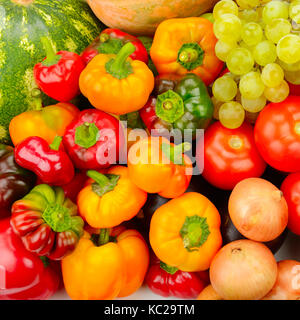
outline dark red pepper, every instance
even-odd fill
[[[75,249],[76,245],[83,233],[83,227],[84,223],[81,217],[77,216],[77,207],[70,199],[66,198],[62,187],[51,187],[46,184],[42,184],[35,187],[22,199],[15,202],[12,207],[11,225],[15,233],[20,236],[27,250],[35,253],[40,256],[46,256],[53,260],[60,260]]]
[[[21,198],[27,194],[31,190],[35,184],[36,180],[36,176],[31,172],[22,168],[15,162],[14,153],[14,149],[11,147],[6,145],[0,144],[0,209],[1,207],[0,215],[0,219],[6,216],[9,216],[10,214],[11,205],[17,200]]]
[[[85,67],[85,64],[82,59],[78,54],[72,52],[64,51],[55,52],[52,46],[47,38],[41,38],[42,41],[46,50],[47,56],[42,62],[35,65],[34,68],[34,75],[36,82],[41,90],[50,97],[61,102],[67,102],[75,98],[80,93],[79,86],[79,78],[81,73]]]
[[[169,296],[185,299],[192,299],[197,297],[200,293],[209,283],[209,279],[208,272],[185,272],[181,271],[174,267],[170,267],[164,263],[157,260],[150,267],[147,274],[146,279],[146,283],[150,289],[153,292],[164,297],[171,297]]]
[[[146,49],[141,40],[135,37],[120,30],[116,29],[111,29],[109,28],[102,31],[100,35],[94,40],[92,44],[85,49],[81,55],[84,62],[87,64],[97,55],[100,53],[107,54],[117,54],[126,43],[130,42],[134,45],[136,49],[134,53],[129,57],[135,60],[139,60],[147,64],[149,63],[148,53]]]
[[[57,136],[52,144],[49,146],[45,140],[39,137],[29,137],[16,146],[15,151],[15,161],[22,167],[32,171],[45,183],[58,186],[69,183],[74,178],[74,167],[69,157],[63,149],[62,143],[62,137]]]
[[[56,266],[54,266],[52,262],[48,263],[26,249],[19,237],[15,235],[11,227],[9,218],[0,221],[0,300],[43,300],[52,296],[59,287],[60,279],[59,275],[56,270]]]
[[[96,109],[88,109],[81,112],[77,118],[67,127],[63,140],[64,145],[76,168],[81,169],[92,169],[96,170],[109,167],[111,165],[116,163],[119,158],[119,151],[123,150],[125,142],[124,134],[119,122],[116,118],[106,113]]]

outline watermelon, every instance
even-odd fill
[[[102,26],[98,19],[95,17],[84,0],[0,0],[0,142],[9,142],[8,126],[11,119],[15,116],[27,110],[39,109],[43,105],[47,105],[53,102],[39,91],[35,82],[33,75],[33,66],[45,57],[45,51],[40,40],[42,36],[47,36],[56,51],[65,50],[76,52],[80,54],[83,49],[93,41],[96,36],[101,32]]]

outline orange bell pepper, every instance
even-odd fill
[[[87,185],[82,189],[78,195],[77,201],[79,213],[87,222],[91,226],[95,228],[111,228],[131,219],[138,213],[145,203],[147,199],[147,193],[139,188],[129,179],[128,168],[120,166],[116,166],[109,169],[106,174],[91,170],[86,173],[91,179],[87,180]]]
[[[183,194],[188,187],[192,176],[192,163],[190,159],[187,155],[183,155],[182,150],[186,146],[190,147],[189,144],[178,145],[176,146],[163,137],[155,137],[151,136],[140,140],[131,147],[128,154],[128,166],[130,178],[139,188],[149,193],[157,193],[161,196],[167,198],[174,198]]]
[[[132,43],[127,43],[117,55],[111,54],[99,54],[90,62],[81,74],[79,83],[81,91],[89,100],[92,105],[96,108],[109,113],[120,115],[139,110],[145,105],[154,87],[154,75],[145,63],[138,60],[133,60],[128,57],[136,50]]]
[[[33,136],[37,136],[42,138],[51,144],[56,136],[63,136],[66,128],[79,113],[81,111],[76,107],[69,103],[58,103],[58,104],[45,107],[38,110],[30,110],[22,113],[12,119],[9,126],[9,131],[13,144],[16,145],[27,138]]]
[[[178,19],[172,19],[162,22],[157,29],[151,49],[150,53],[153,61],[157,69],[160,74],[174,74],[183,75],[192,72],[199,76],[204,82],[207,85],[211,84],[221,71],[224,64],[215,56],[215,47],[217,40],[213,31],[213,25],[209,20],[198,17]]]
[[[183,271],[190,272],[204,271],[209,268],[213,258],[222,245],[222,239],[220,229],[220,216],[215,206],[204,196],[198,193],[192,192],[183,195],[166,203],[156,210],[151,220],[149,237],[151,246],[154,252],[159,259],[169,265]]]
[[[99,235],[91,235],[86,232],[79,242],[75,250],[69,255],[62,260],[62,272],[65,289],[70,297],[75,300],[109,300],[118,297],[124,297],[130,295],[139,289],[143,282],[149,265],[149,253],[148,248],[142,236],[136,230],[126,230],[122,226],[112,230],[106,229],[102,229]]]

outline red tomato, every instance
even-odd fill
[[[281,103],[271,103],[262,110],[256,122],[254,131],[256,144],[262,156],[267,163],[274,168],[280,171],[289,172],[295,172],[300,171],[300,97],[291,96]]]
[[[204,166],[203,177],[212,185],[221,189],[232,190],[238,182],[244,179],[252,177],[260,177],[263,173],[266,167],[265,163],[261,157],[255,145],[253,132],[253,128],[250,124],[244,123],[239,129],[229,129],[222,126],[220,122],[215,122],[205,131],[204,142]],[[198,152],[197,156],[198,160],[201,155]]]
[[[298,235],[300,235],[300,172],[296,173],[293,173],[288,176],[283,182],[281,189],[287,202],[288,206],[289,217],[288,222],[288,228],[294,233]]]

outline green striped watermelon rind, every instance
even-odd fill
[[[93,14],[85,1],[79,0],[33,0],[33,3],[26,5],[15,4],[13,0],[1,0],[0,7],[0,141],[6,143],[10,142],[8,127],[10,120],[15,116],[27,110],[32,110],[40,108],[42,104],[47,105],[56,102],[45,95],[37,96],[38,89],[33,76],[33,67],[36,63],[41,61],[45,56],[44,48],[40,40],[41,36],[47,36],[55,49],[56,50],[68,50],[80,54],[85,47],[90,44],[103,28],[102,24]]]

